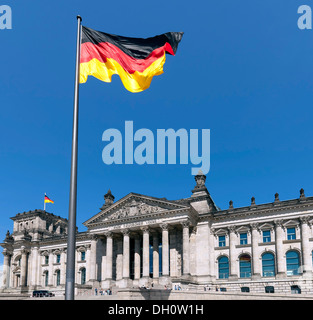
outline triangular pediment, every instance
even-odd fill
[[[284,222],[283,225],[285,228],[298,226],[299,225],[299,221],[294,219],[290,219],[290,220]]]
[[[236,232],[239,233],[243,233],[248,232],[249,234],[250,230],[250,227],[248,226],[243,225],[245,226],[241,226],[237,228],[236,227]]]
[[[179,204],[172,201],[131,193],[118,201],[112,205],[105,208],[97,214],[85,222],[83,224],[87,227],[94,224],[105,223],[115,223],[118,221],[124,221],[124,220],[140,218],[159,214],[168,213],[177,210],[191,209],[186,205]]]
[[[274,228],[274,225],[266,222],[266,223],[261,224],[259,227],[260,230],[270,230]]]

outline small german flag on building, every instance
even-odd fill
[[[46,203],[54,203],[54,201],[50,199],[49,198],[46,194],[45,196],[44,201]]]
[[[113,74],[119,75],[126,89],[132,92],[139,92],[149,88],[153,76],[159,75],[163,73],[163,66],[165,62],[165,54],[175,55],[178,45],[182,38],[184,32],[169,32],[149,38],[132,38],[109,34],[101,32],[82,26],[81,50],[80,61],[80,83],[85,83],[89,75],[93,76],[105,82],[111,82],[111,78]]]

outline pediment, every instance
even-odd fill
[[[228,233],[228,230],[223,228],[218,229],[212,228],[212,232],[214,235],[215,236],[221,236],[226,235],[227,237]]]
[[[246,226],[241,226],[237,228],[236,229],[237,234],[238,233],[242,233],[247,232],[249,233],[250,231],[250,227]]]
[[[115,223],[118,221],[140,218],[160,214],[164,214],[169,213],[176,210],[183,210],[190,209],[190,207],[185,205],[180,204],[170,201],[162,199],[145,196],[132,193],[125,197],[121,199],[112,205],[107,208],[105,208],[100,212],[85,222],[84,221],[84,225],[88,227],[89,226],[96,223]]]
[[[261,225],[259,227],[260,230],[270,230],[274,228],[274,225],[266,222],[267,223],[264,223]]]
[[[294,219],[290,219],[292,220],[285,221],[283,224],[283,225],[285,228],[298,226],[299,225],[299,221]]]

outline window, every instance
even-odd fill
[[[287,228],[287,240],[295,240],[296,238],[296,234],[294,226],[293,228]]]
[[[56,286],[59,286],[60,284],[60,270],[57,270],[56,273]]]
[[[241,292],[250,292],[250,288],[248,287],[241,287]]]
[[[297,285],[292,285],[291,288],[291,293],[294,294],[301,294],[301,290],[299,286]]]
[[[56,257],[56,263],[60,263],[60,254],[57,254]]]
[[[274,255],[271,253],[264,253],[262,257],[262,271],[263,277],[271,277],[275,276],[275,262]]]
[[[218,265],[219,279],[227,279],[229,276],[229,261],[227,257],[223,256],[224,257],[220,257],[218,261]]]
[[[81,283],[82,285],[86,283],[86,270],[87,269],[83,268],[81,270]]]
[[[81,261],[85,261],[85,251],[82,251],[81,254]]]
[[[264,231],[263,232],[263,243],[270,242],[271,242],[271,234],[270,230],[266,230]]]
[[[294,275],[298,275],[299,273],[300,261],[298,252],[294,251],[288,251],[286,254],[287,272],[287,276]]]
[[[246,245],[248,242],[247,237],[247,233],[241,233],[240,236],[240,245]]]
[[[249,255],[242,255],[239,260],[240,274],[240,278],[247,278],[251,277],[251,259]]]
[[[225,235],[221,235],[223,236],[219,236],[219,242],[218,243],[219,247],[223,247],[226,246],[226,239]]]
[[[45,286],[48,286],[49,274],[48,270],[47,272],[46,270],[44,277],[45,275]]]
[[[49,264],[49,256],[45,256],[45,264]]]
[[[266,286],[265,289],[265,293],[274,293],[274,287],[272,286]]]

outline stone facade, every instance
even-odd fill
[[[195,178],[196,184],[190,197],[175,201],[132,193],[115,202],[111,190],[104,196],[105,202],[99,212],[84,223],[88,230],[84,232],[77,232],[76,241],[76,294],[85,294],[97,288],[136,288],[140,286],[167,286],[174,288],[178,285],[184,289],[201,287],[207,290],[260,293],[268,292],[313,294],[312,264],[313,237],[312,232],[313,210],[313,197],[306,197],[302,188],[298,199],[281,201],[277,193],[273,202],[257,205],[252,197],[250,206],[235,209],[231,200],[228,210],[220,210],[213,201],[205,185],[206,177],[200,172]],[[35,210],[18,214],[11,218],[14,222],[12,234],[8,231],[2,244],[4,257],[2,291],[29,291],[42,288],[63,294],[65,286],[67,235],[67,220],[42,210]]]

